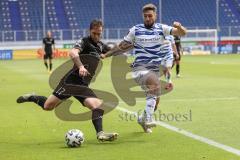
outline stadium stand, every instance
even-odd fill
[[[90,20],[101,17],[101,0],[46,0],[46,29],[52,31],[56,39],[61,39],[65,40],[76,39],[87,34],[83,29],[88,29]],[[42,32],[43,24],[42,25],[43,13],[42,8],[43,6],[42,1],[36,0],[2,0],[0,3],[0,14],[2,17],[0,20],[0,26],[1,32],[0,37],[0,41],[10,41],[37,40],[41,39],[43,34]],[[216,28],[216,0],[190,0],[181,0],[180,4],[178,0],[172,0],[170,1],[163,1],[162,6],[162,22],[170,25],[175,20],[182,22],[186,26],[190,28]],[[103,35],[110,38],[122,36],[127,32],[125,29],[130,27],[135,24],[142,22],[141,11],[141,7],[147,2],[144,0],[134,0],[128,1],[110,0],[104,0],[104,20],[105,28],[109,28]],[[219,22],[222,36],[240,35],[240,0],[220,0],[219,9]],[[151,2],[159,6],[159,0],[152,0]]]

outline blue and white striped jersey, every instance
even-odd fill
[[[136,57],[134,63],[133,62],[133,67],[136,65],[141,65],[151,64],[156,65],[160,64],[162,59],[170,52],[171,47],[166,47],[166,44],[170,45],[169,44],[171,38],[169,38],[173,27],[158,23],[155,23],[152,28],[148,29],[149,28],[145,28],[144,24],[139,24],[134,26],[130,29],[128,34],[124,37],[124,40],[134,45],[134,51],[133,51]]]
[[[172,45],[175,44],[174,37],[171,35],[167,35],[169,36],[166,36],[163,44],[160,50],[161,54],[165,55],[164,59],[165,58],[166,59],[173,58],[173,50]]]

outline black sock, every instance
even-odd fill
[[[48,69],[48,65],[47,62],[44,62],[44,63],[46,67],[46,69]]]
[[[97,109],[92,110],[92,122],[94,126],[97,133],[101,132],[102,130],[103,132],[102,125],[102,120],[104,112],[104,110],[100,109],[97,108]]]
[[[50,72],[52,69],[52,63],[50,63]]]
[[[30,102],[33,102],[40,106],[42,108],[44,108],[44,103],[45,103],[47,99],[48,98],[44,96],[40,96],[34,95],[35,96],[30,96],[29,99]]]
[[[178,64],[176,64],[176,74],[178,75],[180,72],[180,65]]]

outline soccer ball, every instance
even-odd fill
[[[68,131],[65,136],[66,145],[69,147],[80,147],[83,142],[84,142],[84,136],[83,132],[77,129],[72,129]]]

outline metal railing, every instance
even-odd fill
[[[42,30],[26,30],[22,31],[1,31],[0,34],[0,42],[8,42],[27,41],[37,41],[42,40],[42,38],[46,35],[44,35]],[[88,29],[80,29],[78,30],[51,30],[52,34],[53,32],[53,37],[57,40],[76,40],[80,39],[80,38],[88,35]],[[128,29],[123,29],[117,28],[119,29],[105,29],[103,34],[103,38],[106,39],[119,39],[126,35],[128,31]]]
[[[7,42],[28,41],[37,41],[42,40],[42,38],[46,35],[44,35],[42,30],[25,30],[23,31],[0,31],[0,42]],[[88,29],[79,29],[75,30],[52,30],[53,36],[56,40],[77,40],[84,36],[88,35]],[[121,39],[127,34],[129,29],[127,28],[122,28],[110,29],[108,28],[104,30],[103,37],[105,39]],[[227,26],[225,27],[220,27],[219,35],[223,37],[230,37],[234,36],[235,37],[240,36],[240,26]],[[187,27],[190,29],[212,29],[214,28],[206,27]]]

